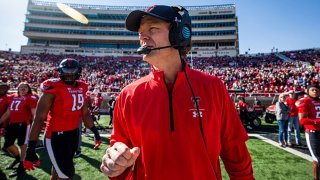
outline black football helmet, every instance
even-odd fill
[[[58,70],[60,78],[64,83],[69,84],[74,84],[74,82],[80,78],[82,70],[82,68],[80,64],[77,60],[71,58],[67,58],[65,59],[64,59],[60,62]]]

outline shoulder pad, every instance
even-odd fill
[[[54,84],[60,81],[58,80],[60,79],[49,79],[47,80],[42,83],[41,82],[40,89],[42,92],[45,92],[54,88]]]
[[[40,98],[36,95],[34,94],[33,94],[29,96],[32,98],[30,99],[35,99],[36,100]]]
[[[302,99],[300,99],[295,102],[295,106],[298,108],[302,108],[302,107],[306,106],[306,102],[304,98]]]

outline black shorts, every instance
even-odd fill
[[[18,145],[21,146],[28,143],[29,137],[30,125],[28,125],[24,122],[22,123],[13,123],[8,125],[6,129],[6,133],[5,138],[4,148],[7,148],[14,144],[15,141],[18,140]]]
[[[45,145],[49,156],[53,166],[59,178],[71,178],[74,176],[75,170],[73,162],[73,158],[75,153],[77,149],[78,141],[78,129],[75,129],[70,131],[56,132],[51,132],[51,138],[45,138]]]
[[[320,160],[320,131],[310,130],[309,133],[306,133],[306,139],[309,150],[313,160],[319,162]]]

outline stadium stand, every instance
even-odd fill
[[[70,55],[28,54],[17,54],[5,52],[0,52],[0,63],[1,81],[10,83],[11,89],[16,89],[19,82],[26,81],[31,84],[34,89],[38,89],[40,83],[49,78],[58,77],[58,73],[56,67],[59,60],[67,57],[71,57],[77,59],[82,63],[84,68],[82,76],[83,80],[89,83],[89,90],[94,93],[98,92],[111,93],[118,93],[123,87],[137,79],[149,73],[150,67],[138,57],[114,57],[110,56],[102,57]],[[295,61],[288,63],[283,62],[273,54],[265,55],[252,56],[222,57],[196,57],[191,60],[189,58],[189,63],[192,68],[198,69],[208,74],[214,75],[222,79],[228,89],[242,89],[249,93],[257,95],[270,95],[270,93],[280,93],[291,90],[301,91],[309,84],[317,83],[319,79],[319,66],[305,66],[305,64],[299,61]],[[304,61],[309,59],[306,57]],[[311,58],[311,62],[315,61]],[[309,56],[309,53],[305,56]]]
[[[22,54],[42,53],[57,54],[55,55],[66,54],[75,54],[89,56],[138,56],[135,52],[139,45],[137,33],[128,31],[125,28],[124,21],[126,17],[132,10],[137,9],[144,10],[149,7],[143,6],[117,6],[97,5],[75,4],[66,4],[82,13],[89,20],[89,24],[82,24],[73,20],[58,9],[55,2],[36,0],[29,0],[27,10],[24,34],[28,39],[27,45],[21,47]],[[189,13],[193,22],[192,26],[193,46],[190,55],[199,57],[222,56],[236,56],[239,54],[238,35],[238,19],[236,15],[236,6],[233,4],[226,4],[222,5],[185,6]]]

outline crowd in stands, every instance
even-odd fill
[[[318,63],[320,59],[320,50],[312,49],[306,49],[308,50],[292,51],[283,52],[282,54],[283,54],[293,60],[295,60],[307,62],[314,64]]]
[[[192,68],[198,69],[208,74],[214,75],[222,79],[228,89],[242,89],[249,93],[280,93],[291,90],[301,91],[309,84],[317,83],[320,79],[318,61],[320,62],[320,50],[305,50],[303,51],[297,51],[283,52],[284,55],[295,61],[289,62],[284,62],[278,57],[273,54],[249,56],[226,57],[211,57],[207,58],[203,57],[188,59],[188,62]],[[80,61],[83,67],[82,80],[86,81],[89,85],[89,91],[96,92],[119,92],[123,87],[150,72],[150,67],[138,57],[90,57],[74,55],[51,55],[47,54],[31,55],[26,55],[4,52],[0,52],[0,80],[10,84],[11,89],[16,89],[19,83],[25,81],[29,83],[34,89],[38,89],[41,82],[49,78],[58,78],[57,66],[61,60],[67,57],[75,58]]]

